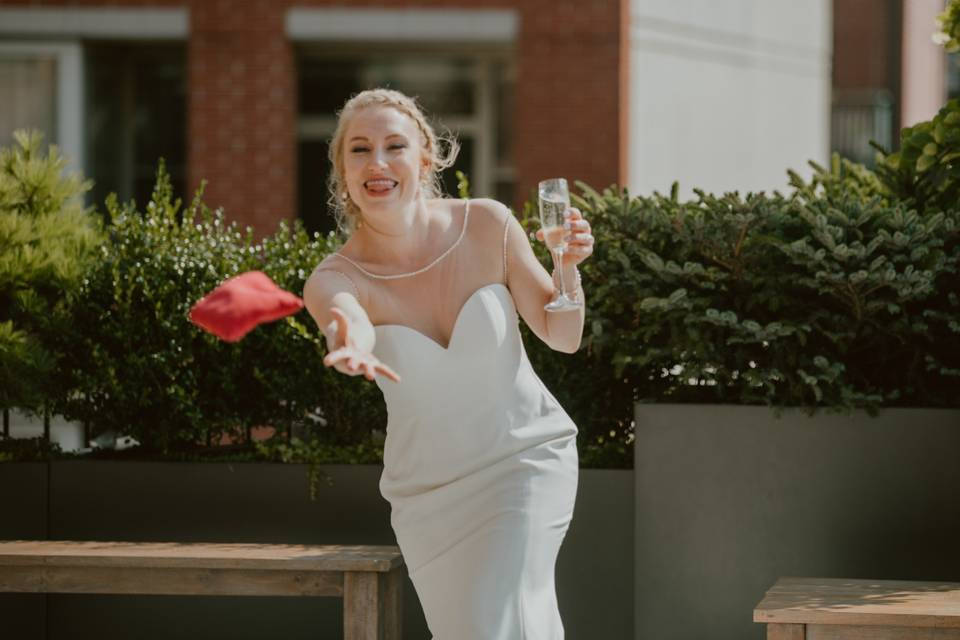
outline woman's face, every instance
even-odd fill
[[[347,124],[343,140],[344,179],[351,199],[361,210],[366,211],[409,203],[418,197],[421,173],[426,170],[427,164],[422,152],[422,139],[417,125],[410,117],[391,107],[379,106],[362,108],[351,116]]]

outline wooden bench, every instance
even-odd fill
[[[402,577],[403,559],[396,546],[370,546],[250,544],[147,543],[49,541],[0,541],[0,592],[263,596],[334,596],[343,598],[345,640],[397,640],[401,639]]]
[[[754,622],[767,623],[767,640],[960,640],[960,583],[800,578],[780,578],[754,610]]]

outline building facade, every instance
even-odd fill
[[[15,127],[40,127],[96,185],[89,202],[100,205],[109,191],[144,204],[152,186],[158,158],[164,157],[178,193],[187,199],[205,181],[205,201],[261,235],[272,232],[280,220],[302,218],[311,231],[333,228],[326,206],[327,146],[337,110],[350,95],[370,86],[389,86],[417,96],[439,125],[454,132],[463,143],[459,162],[443,177],[448,192],[456,193],[455,169],[468,174],[472,195],[495,197],[517,208],[541,178],[559,175],[601,188],[617,183],[636,193],[668,190],[675,179],[686,196],[696,187],[712,191],[782,189],[788,167],[804,172],[808,160],[826,162],[832,149],[869,164],[873,155],[867,140],[893,147],[899,125],[929,117],[960,84],[956,66],[930,40],[942,0],[450,0],[0,0],[0,144],[6,145]]]
[[[390,86],[418,96],[427,110],[462,139],[463,148],[457,168],[467,172],[474,192],[518,205],[542,177],[560,175],[602,186],[625,181],[625,156],[621,143],[626,128],[623,1],[619,0],[580,2],[545,0],[426,2],[415,4],[394,0],[367,2],[226,0],[15,3],[4,0],[0,3],[0,60],[19,60],[19,80],[11,79],[25,114],[4,116],[5,138],[14,123],[45,127],[103,188],[94,193],[95,200],[108,189],[144,199],[158,157],[163,154],[179,187],[191,193],[206,179],[206,201],[262,234],[272,231],[279,220],[300,216],[315,230],[331,228],[325,212],[326,140],[332,131],[336,111],[351,94],[368,86]],[[59,87],[57,78],[72,76],[75,87]],[[28,102],[46,103],[49,113],[38,113]],[[445,182],[455,185],[452,170]]]

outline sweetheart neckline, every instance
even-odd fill
[[[373,325],[374,329],[387,328],[393,327],[403,329],[420,336],[444,352],[449,352],[455,338],[464,311],[469,304],[480,292],[490,288],[501,287],[509,293],[508,287],[503,283],[496,282],[483,285],[473,291],[467,299],[461,306],[455,318],[448,342],[446,346],[441,345],[438,341],[418,330],[403,324],[393,323],[377,324]]]

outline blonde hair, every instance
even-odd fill
[[[416,100],[396,90],[377,88],[363,91],[348,100],[337,116],[337,125],[330,143],[328,154],[332,169],[328,178],[329,204],[333,211],[338,228],[349,236],[361,223],[361,212],[349,196],[344,179],[343,139],[349,118],[356,112],[366,107],[391,107],[412,119],[416,124],[421,134],[422,146],[421,150],[429,165],[421,180],[421,192],[425,198],[435,198],[444,196],[439,172],[453,165],[461,147],[450,131],[438,135],[430,124]]]

